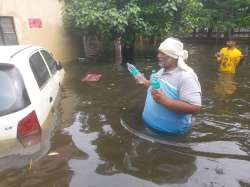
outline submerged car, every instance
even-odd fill
[[[1,88],[0,97],[0,140],[17,139],[24,145],[30,145],[34,139],[31,137],[40,137],[44,125],[52,109],[59,92],[64,76],[64,71],[59,61],[56,61],[51,54],[44,47],[29,45],[15,45],[11,46],[0,46],[0,90]]]

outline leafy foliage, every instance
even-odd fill
[[[194,28],[204,28],[212,30],[225,32],[235,27],[249,27],[250,23],[250,0],[104,0],[65,0],[64,15],[64,22],[67,27],[82,34],[94,34],[103,39],[111,39],[121,37],[123,43],[133,43],[136,34],[151,36],[164,36],[168,35],[177,36],[184,36],[192,32]]]
[[[71,29],[81,33],[94,34],[102,38],[113,38],[121,35],[123,42],[133,42],[135,34],[139,34],[148,35],[148,36],[173,34],[176,35],[190,32],[197,25],[198,21],[195,17],[198,11],[202,8],[202,4],[197,0],[120,0],[68,0],[65,2],[64,13],[64,21],[66,26]]]
[[[124,34],[128,28],[129,28],[135,32],[139,32],[145,30],[146,25],[141,17],[141,8],[131,1],[127,3],[121,1],[105,0],[107,1],[95,0],[72,0],[65,4],[64,11],[64,21],[67,27],[75,30],[79,30],[83,33],[94,34],[100,37],[104,37],[108,38]]]
[[[206,27],[215,29],[217,31],[227,31],[235,27],[249,27],[250,19],[250,1],[248,0],[203,0],[202,2],[204,6],[204,9],[200,12],[199,19],[200,17],[199,27],[202,28]]]

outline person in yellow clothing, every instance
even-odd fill
[[[236,42],[234,38],[230,38],[226,43],[227,47],[222,48],[216,55],[217,61],[219,64],[219,70],[218,79],[216,82],[215,88],[214,89],[215,93],[223,98],[227,97],[228,96],[232,96],[236,90],[237,89],[235,81],[234,81],[236,69],[237,67],[241,62],[243,58],[243,56],[240,50],[236,48]]]
[[[216,55],[217,59],[217,61],[219,64],[220,65],[219,70],[221,72],[229,73],[233,73],[233,75],[236,71],[237,66],[238,66],[241,61],[243,57],[243,56],[240,50],[236,48],[236,41],[232,38],[230,38],[226,43],[227,47],[222,48]]]

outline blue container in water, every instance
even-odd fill
[[[191,127],[191,119],[192,115],[190,114],[179,114],[156,102],[155,101],[151,93],[151,88],[149,88],[147,92],[147,96],[142,116],[144,121],[148,127],[149,127],[158,132],[162,133],[179,134],[183,134],[187,132]],[[165,80],[160,80],[162,79],[157,78],[158,84],[154,79],[154,74],[153,74],[151,83],[151,87],[154,89],[158,89],[160,88],[165,94],[168,98],[178,100],[179,98],[178,90],[175,88]]]

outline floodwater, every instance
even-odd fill
[[[83,61],[65,65],[66,76],[61,95],[60,103],[57,109],[56,122],[50,134],[38,151],[31,151],[25,155],[21,153],[3,157],[0,161],[0,186],[90,186],[134,186],[138,187],[165,186],[180,186],[195,187],[206,186],[245,187],[250,186],[250,76],[250,61],[240,66],[235,77],[224,75],[219,75],[213,54],[221,46],[206,44],[186,44],[185,46],[189,51],[189,65],[195,70],[199,77],[203,93],[203,110],[193,117],[193,127],[188,134],[181,136],[170,136],[156,135],[145,127],[141,119],[141,114],[143,107],[146,93],[146,89],[136,83],[124,67],[116,64],[109,58],[103,58],[100,62]],[[157,69],[157,60],[153,52],[146,52],[135,59],[136,65],[148,77],[152,69]],[[98,82],[80,82],[87,73],[94,73],[103,74]]]

